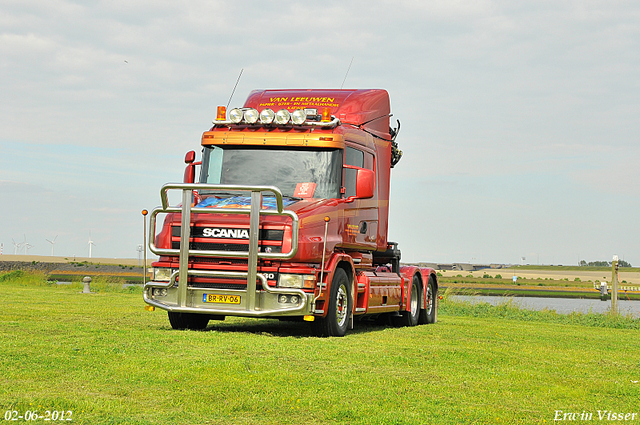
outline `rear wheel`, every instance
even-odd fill
[[[203,314],[187,313],[168,312],[169,321],[173,329],[180,330],[188,329],[193,330],[203,330],[207,327],[209,320],[209,316]]]
[[[430,277],[428,283],[427,287],[426,300],[426,305],[423,305],[420,311],[419,322],[421,324],[430,324],[435,323],[436,315],[436,296],[435,283],[432,277]]]
[[[327,316],[313,321],[315,333],[319,336],[332,336],[341,337],[345,335],[347,330],[351,313],[351,308],[350,283],[346,273],[342,268],[337,268],[332,281],[327,306]]]
[[[398,326],[413,326],[417,325],[419,321],[420,309],[421,287],[418,275],[414,275],[412,279],[411,287],[410,291],[409,310],[401,312],[401,316],[396,319]]]

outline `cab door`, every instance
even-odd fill
[[[374,191],[374,197],[366,199],[356,199],[356,180],[359,169],[368,169],[374,171],[374,157],[372,153],[346,145],[344,152],[343,177],[343,197],[346,201],[343,212],[343,245],[350,248],[359,249],[375,250],[378,231],[378,220],[377,187]]]

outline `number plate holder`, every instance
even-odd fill
[[[207,303],[211,303],[232,304],[239,305],[241,302],[241,295],[211,294],[203,293],[203,302]]]

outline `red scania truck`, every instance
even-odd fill
[[[389,319],[393,324],[410,326],[437,322],[438,282],[434,269],[401,265],[398,245],[387,240],[391,170],[402,155],[395,140],[399,128],[390,128],[390,101],[386,90],[301,90],[258,90],[251,92],[243,107],[230,110],[220,106],[213,127],[202,135],[202,159],[195,163],[195,152],[186,153],[184,183],[166,184],[161,191],[162,205],[150,213],[149,249],[160,257],[153,265],[153,279],[144,285],[144,301],[152,308],[166,309],[173,329],[204,329],[210,320],[222,320],[227,316],[262,317],[309,321],[319,336],[343,336],[358,319]],[[169,201],[171,191],[181,193],[182,204],[173,207]],[[156,235],[157,214],[165,215],[161,231]],[[200,166],[199,179],[196,183],[196,166]]]

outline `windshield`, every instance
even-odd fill
[[[316,149],[277,148],[273,147],[266,148],[231,146],[209,146],[204,148],[202,166],[201,182],[211,184],[258,186],[277,186],[284,196],[306,198],[339,198],[342,175],[342,151],[335,149],[328,150]]]

